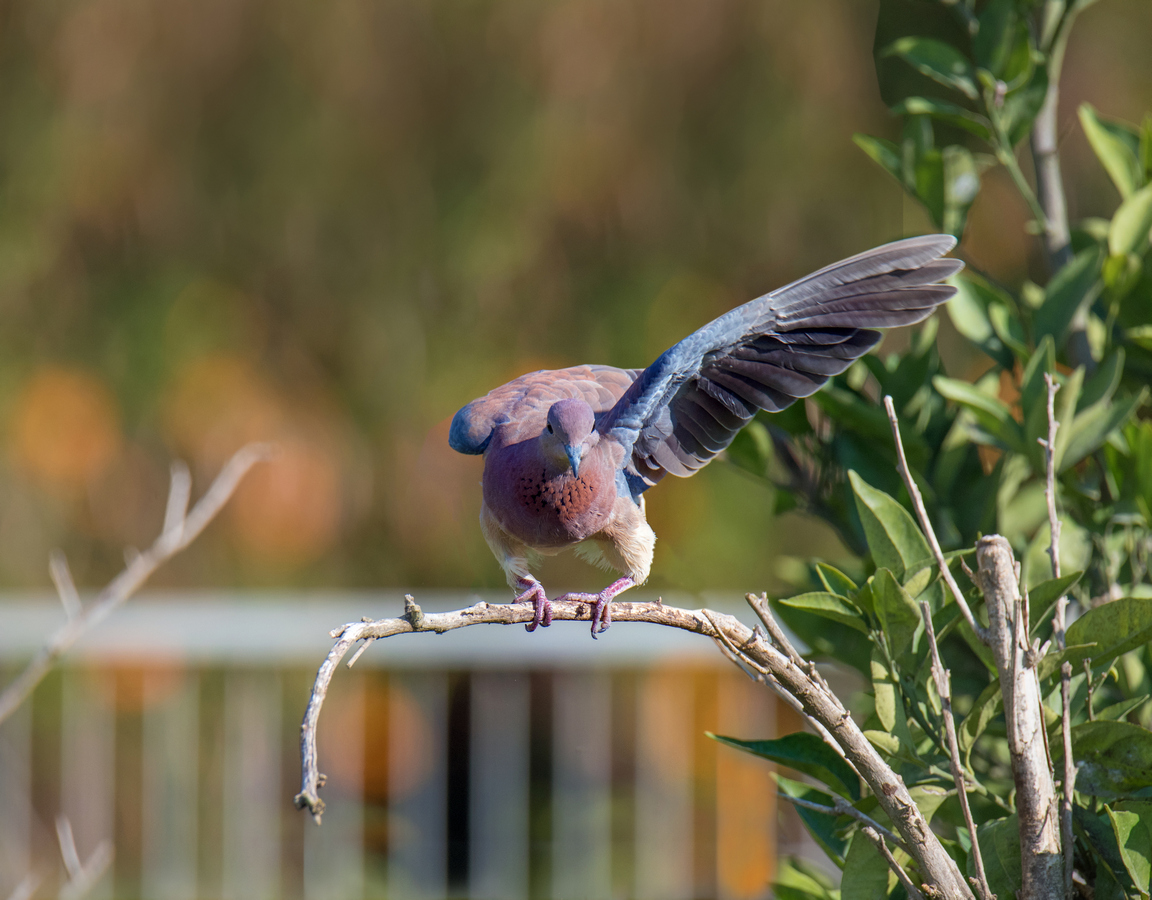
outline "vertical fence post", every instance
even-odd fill
[[[638,676],[636,761],[635,896],[641,900],[686,900],[694,895],[693,870],[694,814],[693,803],[694,687],[692,675],[678,670],[659,670]]]
[[[604,900],[611,896],[611,682],[608,675],[600,673],[557,674],[554,679],[553,709],[554,723],[553,757],[554,761],[552,820],[552,895],[559,900],[576,896],[590,900]]]
[[[472,678],[472,713],[469,781],[470,785],[469,822],[469,896],[477,900],[527,900],[529,884],[529,738],[530,682],[527,674],[513,675],[478,674]]]
[[[281,812],[286,805],[280,789],[281,694],[279,676],[274,672],[240,672],[227,675],[224,694],[225,738],[223,808],[222,893],[225,900],[272,900],[280,896]]]
[[[141,894],[149,900],[196,900],[198,893],[198,801],[199,773],[199,678],[196,672],[157,670],[146,673],[143,688],[142,756],[143,768],[141,870]]]
[[[419,673],[394,676],[391,680],[389,703],[389,797],[390,801],[388,883],[390,897],[443,899],[447,891],[446,866],[447,760],[446,735],[447,713],[447,675]]]

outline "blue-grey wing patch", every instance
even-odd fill
[[[918,323],[955,293],[952,287],[938,283],[963,268],[961,261],[939,258],[956,244],[951,236],[933,235],[898,241],[842,261],[726,313],[676,345],[645,370],[605,418],[601,428],[632,449],[631,468],[646,487],[668,474],[690,476],[722,451],[758,410],[777,411],[812,393],[876,345],[882,335],[874,329]]]
[[[496,429],[503,427],[532,436],[543,428],[548,408],[556,401],[568,398],[583,398],[598,416],[612,409],[622,395],[643,370],[626,370],[609,366],[585,365],[558,370],[542,370],[521,376],[499,387],[461,408],[454,416],[450,427],[449,444],[456,451],[470,455],[482,454],[488,446]]]

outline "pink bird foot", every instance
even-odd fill
[[[547,627],[552,624],[552,607],[541,584],[534,580],[519,579],[519,585],[526,588],[513,602],[532,602],[534,606],[534,616],[532,622],[526,625],[526,631],[533,632],[538,626]]]
[[[624,591],[635,586],[635,582],[629,577],[622,577],[597,594],[585,593],[569,593],[562,596],[559,600],[572,601],[588,603],[593,606],[591,618],[591,629],[592,637],[596,639],[599,633],[605,632],[611,626],[611,617],[610,604],[613,598]]]

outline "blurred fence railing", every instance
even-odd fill
[[[398,636],[372,646],[352,670],[337,673],[321,718],[319,744],[327,807],[321,828],[291,805],[299,780],[298,729],[315,670],[332,644],[327,632],[343,622],[401,613],[398,595],[281,596],[204,594],[142,596],[96,628],[0,732],[0,897],[34,869],[49,887],[60,872],[53,822],[59,812],[70,817],[82,856],[107,837],[116,844],[114,871],[93,896],[160,900],[300,898],[665,898],[766,896],[777,849],[775,797],[767,765],[707,740],[706,730],[756,739],[777,733],[772,696],[730,667],[709,641],[667,628],[620,623],[595,642],[584,624],[560,623],[531,635],[510,627],[472,627],[442,635]],[[57,601],[48,597],[0,597],[0,662],[7,680],[63,618]],[[472,594],[420,594],[426,610],[457,608],[476,601]]]

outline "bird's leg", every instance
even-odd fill
[[[532,602],[534,606],[534,616],[532,622],[526,625],[526,630],[531,633],[539,626],[548,627],[552,622],[552,612],[551,603],[548,599],[541,584],[533,578],[522,578],[517,578],[517,586],[524,589],[514,602]]]
[[[559,600],[583,602],[593,605],[591,617],[591,629],[593,638],[607,630],[611,624],[611,617],[610,604],[613,598],[624,591],[635,586],[636,582],[631,578],[626,576],[619,579],[597,594],[585,593],[569,593],[562,596]]]

